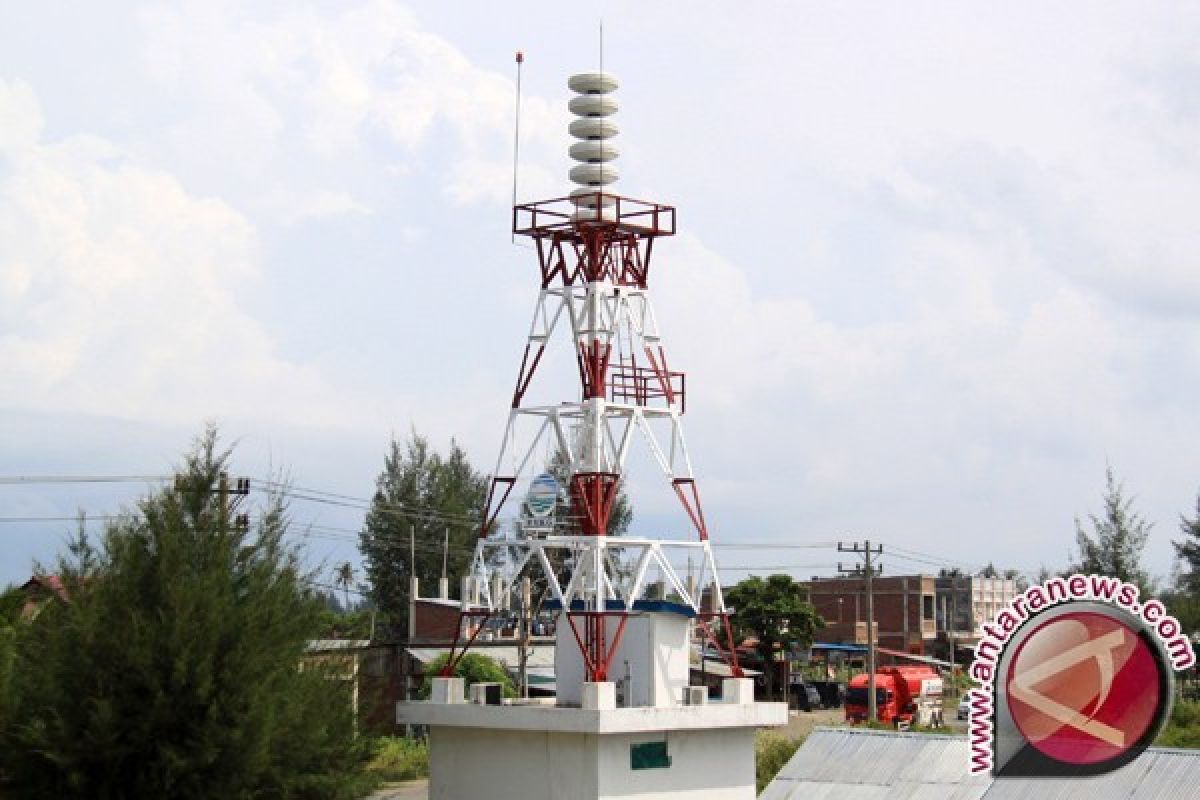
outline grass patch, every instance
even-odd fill
[[[760,731],[756,733],[755,750],[755,759],[757,792],[761,793],[782,768],[791,758],[803,742],[805,738],[790,739],[771,732]]]
[[[367,766],[367,771],[382,781],[388,782],[410,780],[427,777],[429,773],[429,752],[427,739],[412,739],[403,737],[385,736],[375,740],[375,754]]]
[[[1156,746],[1180,748],[1200,749],[1200,701],[1176,701],[1167,724],[1155,742]]]

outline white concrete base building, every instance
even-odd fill
[[[751,679],[727,679],[721,703],[616,708],[614,684],[585,684],[585,699],[602,707],[575,708],[543,705],[485,705],[464,702],[461,679],[437,679],[436,702],[399,704],[398,722],[430,726],[430,800],[465,800],[472,797],[493,800],[597,800],[601,798],[675,798],[691,800],[749,800],[755,797],[754,740],[756,728],[787,724],[787,709],[783,703],[754,703]]]

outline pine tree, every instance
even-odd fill
[[[1102,515],[1089,514],[1093,533],[1086,532],[1078,517],[1075,521],[1077,546],[1079,550],[1079,562],[1071,567],[1074,571],[1107,575],[1138,585],[1143,597],[1151,596],[1153,589],[1148,574],[1141,564],[1141,559],[1152,525],[1132,509],[1133,498],[1124,497],[1124,486],[1116,481],[1111,466],[1106,471],[1106,490],[1104,496],[1104,511]]]
[[[415,574],[427,593],[443,572],[443,546],[448,538],[446,566],[447,576],[462,576],[469,566],[480,524],[479,519],[487,493],[487,479],[472,467],[465,452],[454,441],[446,458],[430,449],[427,439],[414,432],[406,442],[392,441],[359,539],[368,585],[368,597],[380,613],[377,635],[399,639],[407,635],[410,578]],[[410,563],[410,535],[415,542],[415,564]]]
[[[150,494],[136,508],[108,524],[97,546],[81,530],[58,565],[67,599],[49,601],[34,620],[17,628],[16,660],[11,671],[10,708],[0,723],[0,770],[10,781],[4,796],[73,798],[350,797],[361,789],[361,765],[368,754],[355,738],[348,691],[317,668],[300,669],[305,647],[317,621],[322,599],[310,589],[296,551],[283,543],[289,522],[280,499],[271,498],[250,529],[239,524],[220,488],[229,453],[218,450],[216,432],[210,429],[186,459],[176,484]]]
[[[1200,494],[1196,502],[1196,516],[1190,520],[1185,515],[1180,515],[1180,530],[1183,535],[1181,540],[1173,542],[1179,562],[1179,573],[1176,583],[1177,589],[1200,598]]]

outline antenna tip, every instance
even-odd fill
[[[517,51],[515,56],[515,60],[517,64],[523,63],[524,59],[524,55],[522,51]]]

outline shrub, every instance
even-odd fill
[[[382,781],[401,781],[427,777],[429,770],[429,752],[427,740],[385,736],[376,740],[373,759],[368,763],[368,770]]]
[[[503,666],[494,659],[479,653],[468,653],[458,661],[454,672],[455,676],[464,678],[464,683],[467,687],[475,683],[501,683],[504,696],[510,698],[516,697],[516,687]],[[442,655],[434,659],[426,666],[424,679],[419,693],[420,699],[428,699],[432,686],[432,678],[438,676],[447,663],[448,656]]]
[[[789,739],[774,733],[760,731],[756,734],[755,749],[755,760],[757,792],[761,793],[793,756],[805,738]]]

